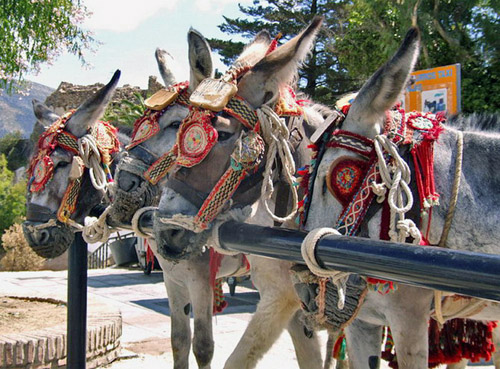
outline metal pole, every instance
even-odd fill
[[[355,237],[337,236],[328,236],[321,239],[316,248],[316,256],[319,263],[331,269],[356,273],[367,276],[435,289],[482,298],[500,301],[500,255],[484,254],[426,246],[415,246]],[[219,230],[220,243],[225,248],[242,252],[296,262],[303,263],[301,255],[301,244],[306,234],[305,232],[276,228],[272,228],[233,222],[226,222]]]
[[[75,239],[69,249],[68,258],[68,291],[67,320],[67,368],[72,369],[86,369],[86,330],[87,308],[87,245],[83,239],[81,232],[75,234]]]

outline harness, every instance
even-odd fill
[[[221,79],[204,79],[190,97],[190,112],[182,122],[173,148],[154,163],[144,175],[154,182],[175,165],[188,168],[196,166],[203,161],[217,142],[218,135],[213,123],[218,114],[224,113],[236,119],[245,127],[237,142],[230,160],[230,165],[204,200],[194,218],[177,215],[168,219],[161,218],[164,223],[178,224],[183,221],[182,226],[196,232],[200,232],[207,229],[209,225],[221,212],[245,179],[261,175],[260,170],[264,171],[264,178],[268,178],[276,155],[276,148],[268,150],[275,154],[267,163],[265,169],[258,169],[265,153],[265,142],[270,146],[274,144],[272,138],[265,139],[270,136],[287,137],[280,144],[282,150],[288,151],[280,155],[281,159],[287,155],[291,158],[291,153],[286,140],[291,136],[278,114],[303,118],[303,108],[286,97],[294,93],[287,89],[282,91],[274,110],[269,108],[263,113],[266,107],[255,110],[237,93],[236,81],[250,68],[242,64],[233,66]],[[272,119],[278,123],[274,126],[268,122]],[[290,172],[290,165],[288,160],[286,169]]]
[[[71,215],[75,212],[82,181],[84,169],[89,167],[92,182],[95,188],[104,191],[106,184],[113,181],[110,169],[110,165],[112,160],[111,155],[119,150],[119,143],[116,133],[116,128],[106,122],[99,121],[91,127],[88,134],[78,139],[66,130],[66,123],[75,111],[70,111],[53,123],[39,138],[37,151],[31,160],[28,172],[28,192],[34,193],[43,191],[47,183],[52,179],[54,172],[54,164],[49,155],[58,147],[70,153],[73,159],[69,178],[69,182],[56,215],[47,208],[42,206],[28,203],[27,210],[28,218],[33,221],[38,220],[52,224],[56,219],[63,223],[78,228],[82,227],[70,219]]]

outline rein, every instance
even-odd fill
[[[57,213],[54,213],[46,208],[35,204],[28,204],[28,215],[34,215],[33,221],[41,220],[44,224],[30,226],[35,228],[46,227],[48,223],[53,224],[56,219],[61,222],[80,230],[84,227],[69,218],[75,211],[85,168],[89,168],[89,174],[94,187],[105,194],[108,184],[113,181],[110,169],[111,155],[119,150],[119,143],[116,133],[116,128],[106,122],[98,121],[85,136],[78,138],[65,130],[67,122],[75,111],[71,111],[65,114],[51,125],[40,137],[38,143],[38,150],[31,160],[28,172],[29,177],[28,192],[34,193],[42,191],[54,175],[54,164],[49,155],[58,147],[70,153],[73,159],[69,177],[69,182]]]

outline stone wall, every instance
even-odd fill
[[[105,85],[104,84],[98,83],[86,86],[77,85],[67,82],[61,82],[57,90],[47,97],[45,104],[55,112],[60,115],[72,109],[76,109],[79,105],[92,96],[101,88]],[[163,85],[157,80],[155,76],[149,76],[148,89],[144,90],[136,86],[125,85],[116,89],[112,100],[112,104],[118,104],[123,100],[138,102],[135,94],[139,93],[144,99],[163,87]]]

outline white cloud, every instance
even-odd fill
[[[109,30],[119,32],[124,32],[131,31],[138,27],[143,22],[154,15],[161,9],[174,10],[180,0],[148,0],[144,1],[130,0],[84,0],[84,4],[93,15],[85,21],[85,26],[92,30]]]
[[[226,5],[231,4],[235,4],[239,3],[240,4],[245,5],[245,3],[251,3],[253,0],[195,0],[195,8],[201,12],[221,14],[222,13]]]

